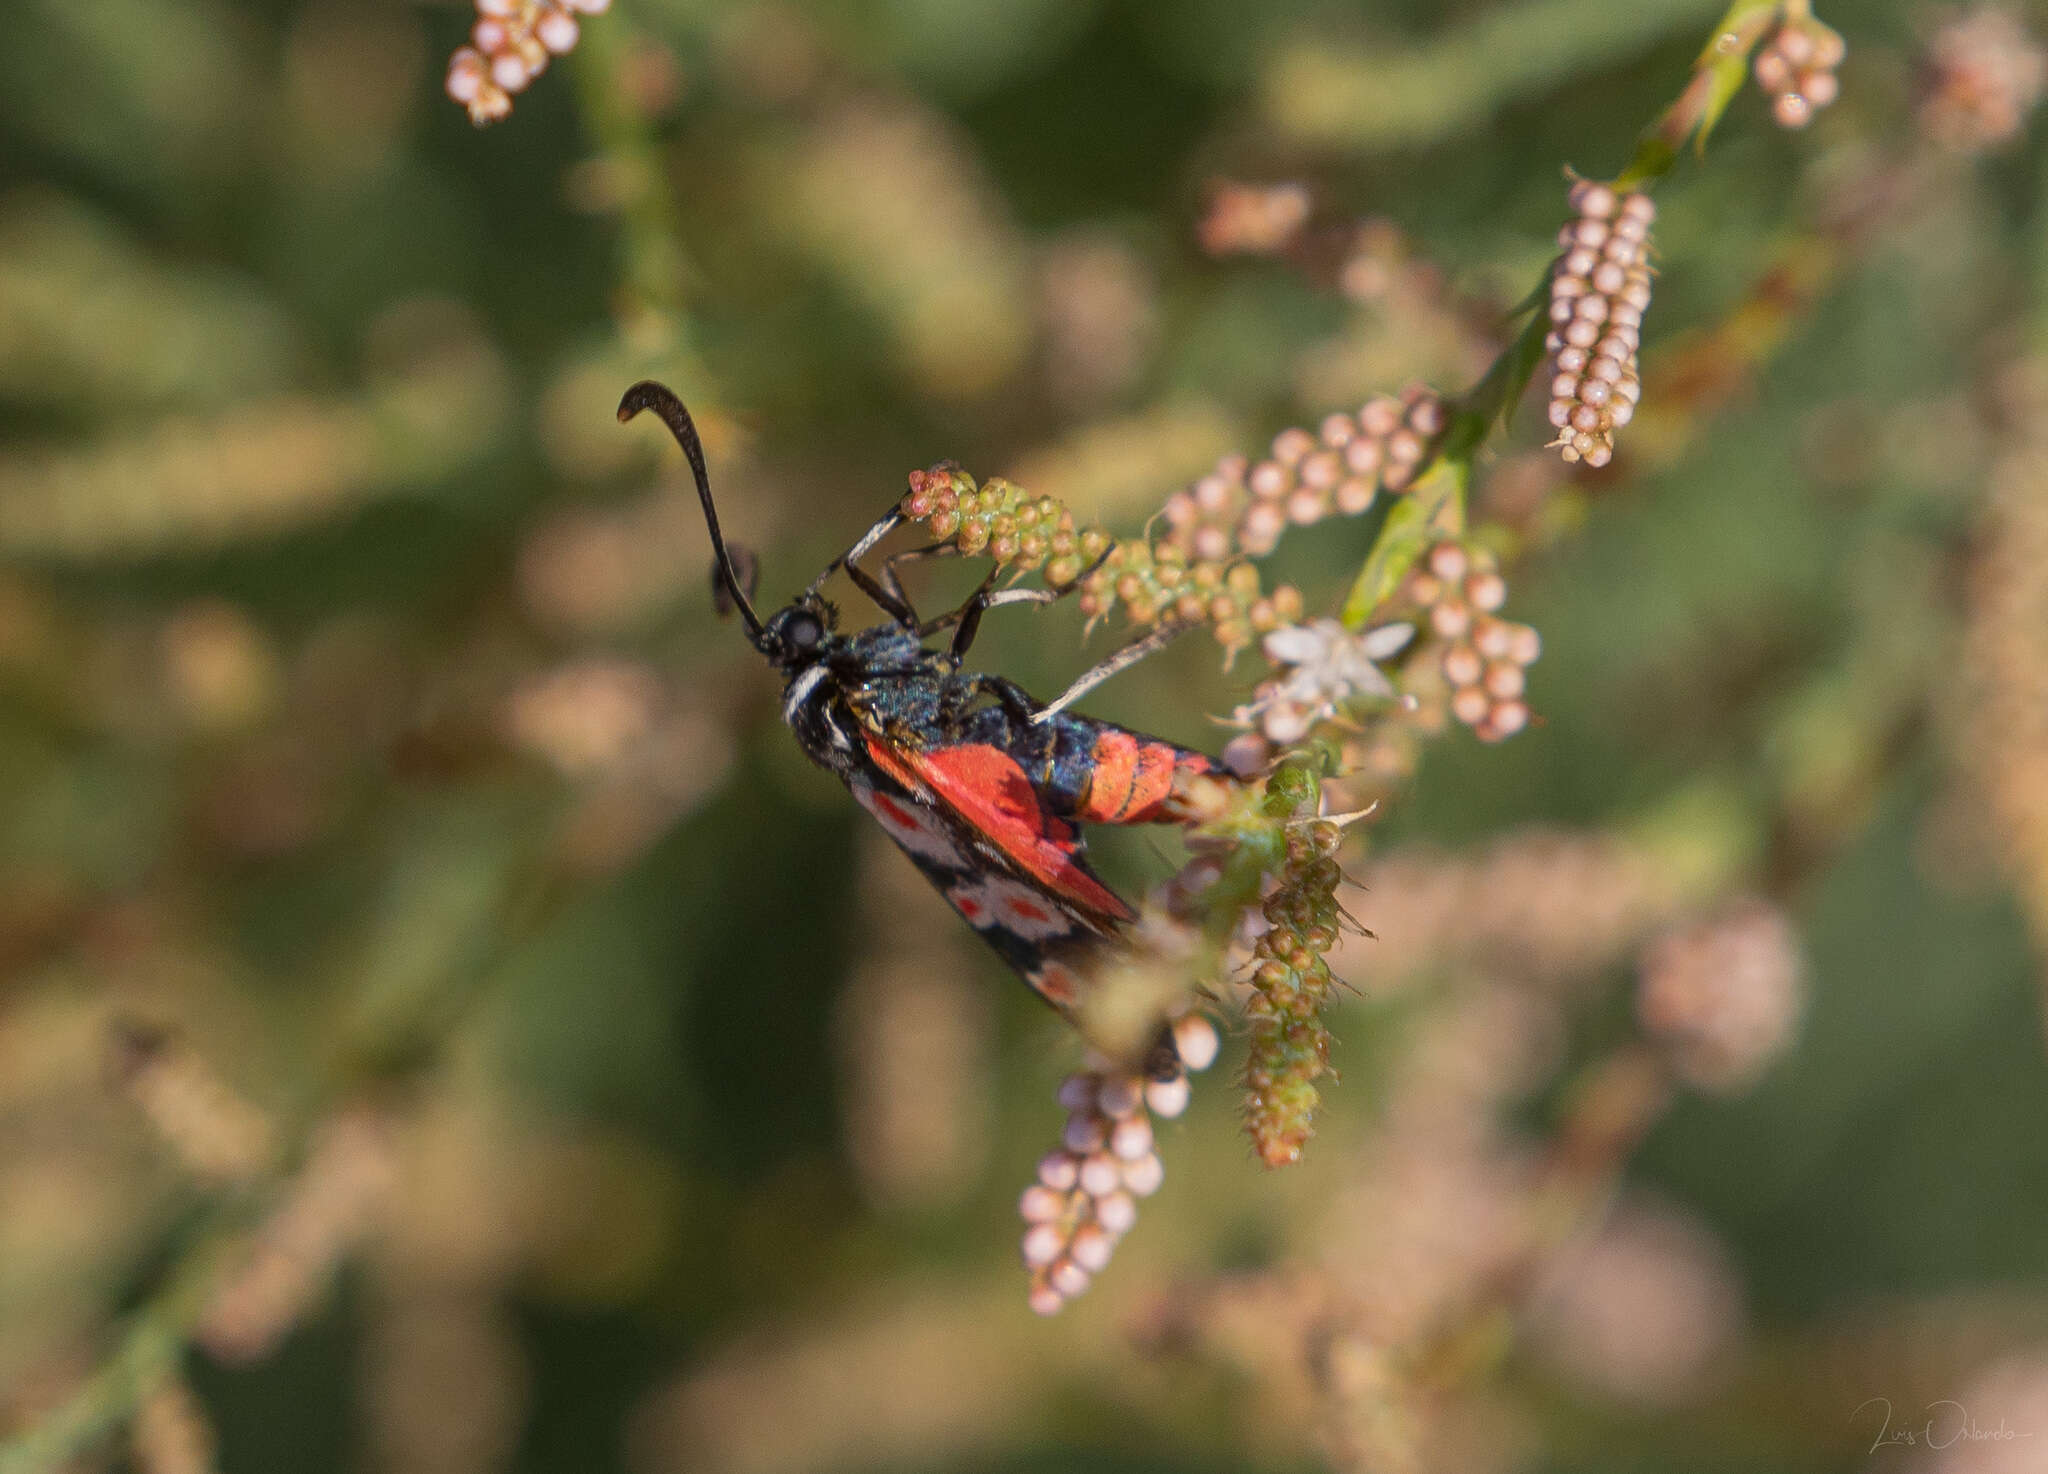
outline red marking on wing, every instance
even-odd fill
[[[1088,822],[1126,824],[1160,821],[1176,822],[1186,816],[1170,805],[1178,767],[1198,772],[1207,769],[1207,761],[1196,754],[1185,754],[1169,743],[1147,740],[1126,731],[1105,730],[1097,740],[1089,787],[1077,816]]]
[[[1134,914],[1121,898],[1080,867],[1073,828],[1045,812],[1021,767],[1005,753],[990,745],[968,744],[925,750],[898,749],[871,738],[868,751],[880,770],[907,787],[925,787],[977,833],[1048,890],[1110,920],[1131,920]]]
[[[901,824],[908,825],[916,822],[916,817],[909,809],[887,794],[877,793],[872,801],[874,807]]]

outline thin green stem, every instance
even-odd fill
[[[688,292],[698,277],[681,242],[677,212],[654,129],[624,79],[632,40],[621,16],[585,27],[582,41],[570,59],[584,123],[601,149],[620,217],[620,272],[624,294],[616,309],[631,341],[642,348],[688,354]]]
[[[131,1417],[135,1407],[178,1367],[192,1330],[203,1311],[236,1230],[249,1221],[250,1203],[240,1199],[219,1206],[158,1293],[129,1319],[116,1350],[72,1397],[21,1435],[0,1446],[0,1474],[42,1474],[68,1464],[112,1435]]]

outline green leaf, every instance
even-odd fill
[[[1445,461],[1440,463],[1391,508],[1378,539],[1347,596],[1340,618],[1348,629],[1359,630],[1392,595],[1423,552],[1443,533],[1461,530],[1463,518],[1463,495],[1470,469],[1464,461]]]

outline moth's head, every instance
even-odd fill
[[[808,594],[770,616],[756,644],[778,668],[792,670],[814,661],[828,641],[836,623],[836,610],[828,602],[814,594]]]

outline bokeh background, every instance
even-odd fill
[[[1052,1322],[1025,1312],[1014,1197],[1059,1129],[1053,1089],[1079,1048],[983,951],[777,723],[774,679],[710,607],[705,536],[672,446],[611,410],[633,378],[665,377],[700,415],[730,533],[760,551],[765,599],[795,589],[937,459],[1012,478],[1129,531],[1220,457],[1412,381],[1469,386],[1554,251],[1567,167],[1610,174],[1684,78],[1720,7],[1697,0],[1145,5],[1131,0],[622,0],[484,131],[441,92],[470,11],[381,0],[14,0],[0,49],[0,1428],[4,1468],[258,1471],[1418,1471],[2043,1470],[2048,1463],[2048,390],[2038,13],[1843,0],[1820,11],[1849,41],[1839,101],[1787,132],[1753,86],[1661,190],[1645,411],[1598,474],[1543,453],[1540,394],[1482,460],[1474,507],[1506,557],[1511,613],[1542,631],[1530,730],[1492,747],[1455,730],[1428,744],[1347,857],[1368,939],[1345,949],[1337,1085],[1300,1167],[1257,1167],[1235,1120],[1235,1041],[1163,1141],[1168,1180],[1096,1289]],[[1212,749],[1264,668],[1193,637],[1099,692],[1096,712]],[[976,657],[1048,696],[1105,647],[1071,607],[990,618]],[[1283,543],[1271,566],[1332,608],[1365,549],[1342,520]],[[1171,836],[1115,836],[1103,866],[1132,889],[1172,873]],[[973,578],[959,566],[919,575],[934,604]]]

